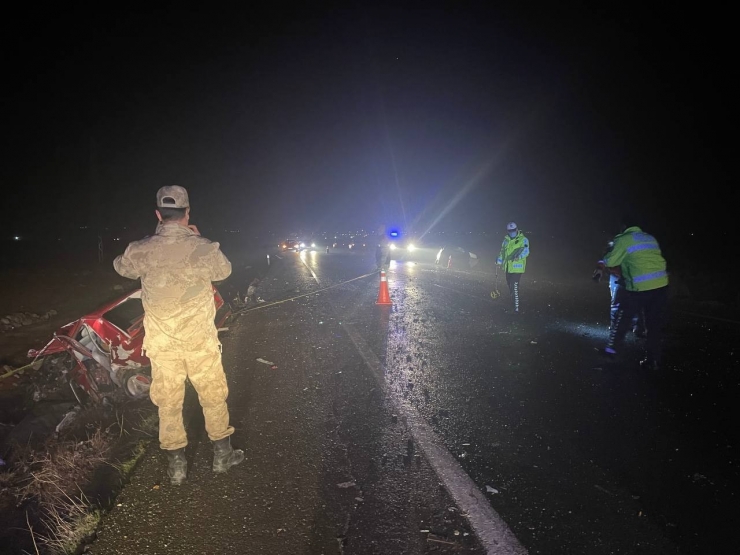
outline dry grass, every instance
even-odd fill
[[[4,489],[14,487],[17,483],[19,479],[19,475],[17,471],[12,470],[10,471],[6,471],[0,472],[0,489]]]
[[[87,483],[97,467],[107,461],[106,456],[110,448],[110,438],[98,430],[86,440],[50,443],[44,451],[23,450],[17,456],[12,472],[4,473],[8,485],[20,503],[31,499],[39,508],[41,521],[45,530],[43,534],[31,532],[35,543],[37,537],[49,553],[63,555],[75,553],[79,545],[95,533],[102,512],[91,507],[88,501],[77,485]]]
[[[45,527],[48,531],[46,536],[41,537],[41,543],[47,547],[50,553],[62,555],[71,555],[77,552],[80,545],[94,535],[103,513],[97,509],[91,509],[88,500],[81,493],[79,498],[67,497],[56,505],[47,507],[43,520]]]
[[[25,514],[26,518],[26,522],[31,535],[31,537],[36,555],[40,555],[40,554],[37,543],[36,544],[35,534],[32,527],[28,516],[27,510]]]
[[[138,425],[138,427],[133,427],[132,429],[141,433],[149,437],[158,437],[159,418],[157,413],[153,411],[146,413],[146,416],[142,416]]]
[[[21,462],[28,470],[24,484],[18,489],[17,496],[20,502],[33,497],[42,508],[58,505],[61,499],[78,489],[77,484],[86,483],[96,468],[106,462],[106,456],[110,448],[110,439],[98,430],[86,440],[78,442],[70,441],[51,444],[44,452],[32,452]]]
[[[28,447],[18,447],[14,450],[11,468],[0,474],[0,488],[14,495],[19,503],[31,502],[38,507],[39,522],[41,531],[36,531],[28,524],[37,553],[36,541],[44,552],[55,555],[68,555],[77,552],[80,546],[93,536],[102,517],[102,511],[91,505],[78,486],[88,483],[96,469],[102,464],[113,464],[108,460],[112,445],[128,432],[123,429],[128,427],[149,438],[156,437],[158,420],[156,412],[146,411],[138,414],[138,428],[123,420],[123,415],[116,415],[116,422],[104,430],[98,429],[84,441],[51,441],[41,450],[34,451]],[[129,476],[144,453],[151,439],[142,439],[136,444],[130,459],[121,464],[113,465],[125,476]]]

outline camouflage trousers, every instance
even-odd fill
[[[185,382],[188,378],[198,395],[205,419],[205,428],[212,442],[232,435],[235,429],[229,425],[229,415],[226,401],[228,394],[228,388],[219,350],[208,351],[172,353],[158,353],[150,358],[152,365],[152,380],[149,397],[159,410],[159,436],[161,448],[167,450],[178,449],[187,446],[187,436],[183,421],[183,405],[185,393]]]

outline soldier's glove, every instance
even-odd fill
[[[603,275],[603,271],[601,269],[597,269],[593,272],[592,276],[592,280],[597,283],[601,281]]]

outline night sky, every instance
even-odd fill
[[[486,10],[459,2],[388,8],[370,2],[323,5],[258,4],[235,11],[102,7],[100,11],[66,6],[33,10],[6,19],[4,35],[2,236],[71,226],[152,226],[155,192],[161,185],[182,184],[191,192],[192,222],[248,230],[310,230],[390,224],[421,232],[430,229],[500,230],[509,218],[534,231],[568,235],[615,229],[615,218],[628,208],[665,235],[696,228],[726,229],[738,194],[723,192],[729,185],[730,80],[736,65],[730,54],[730,13],[616,8],[593,11]]]

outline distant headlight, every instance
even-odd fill
[[[390,244],[390,250],[396,250],[396,248],[397,248],[395,244]]]
[[[416,249],[415,245],[413,244],[409,244],[407,248],[408,251],[411,252],[415,251]]]
[[[311,247],[314,248],[316,247],[316,244],[315,243],[311,243]]]
[[[300,243],[299,247],[300,246],[302,248],[306,247],[305,246],[305,245],[304,243]]]

